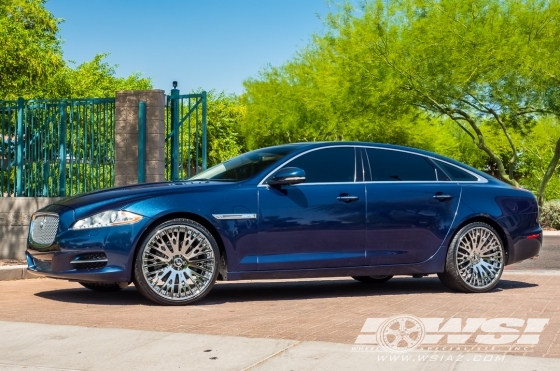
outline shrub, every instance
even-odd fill
[[[546,202],[540,210],[540,222],[542,227],[554,228],[555,229],[560,229],[560,200],[554,200],[552,201]]]

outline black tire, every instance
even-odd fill
[[[151,231],[143,240],[136,252],[133,277],[136,288],[147,298],[159,304],[166,305],[186,305],[198,301],[210,292],[218,276],[220,256],[219,249],[214,237],[205,227],[198,223],[189,219],[178,218],[163,222]],[[190,259],[186,257],[188,251],[195,259]],[[187,296],[187,288],[193,295]],[[192,238],[187,246],[184,242]],[[177,247],[173,248],[173,243],[177,243]],[[151,276],[150,283],[146,275]],[[167,272],[160,275],[158,272]],[[144,271],[143,265],[147,266]],[[210,273],[210,266],[213,267]]]
[[[114,292],[122,290],[122,288],[116,283],[95,283],[83,282],[79,282],[79,284],[88,289],[99,292]]]
[[[445,271],[437,275],[444,285],[453,290],[468,293],[490,292],[499,282],[505,265],[505,251],[502,239],[494,228],[486,223],[474,222],[465,226],[458,231],[452,240],[446,256]],[[487,251],[482,252],[477,248],[473,248],[472,245],[479,246],[482,240],[482,245]]]
[[[389,281],[393,276],[391,275],[387,275],[389,276],[352,276],[353,279],[362,283],[373,284],[371,283],[376,284],[383,283]]]

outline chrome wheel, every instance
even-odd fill
[[[489,291],[497,285],[501,277],[505,264],[505,249],[502,241],[495,229],[491,226],[482,222],[472,222],[458,231],[451,242],[447,254],[444,272],[438,273],[441,282],[451,289],[466,292],[484,292]]]
[[[216,263],[215,242],[210,242],[211,235],[201,226],[194,222],[185,220],[187,223],[165,223],[152,234],[144,245],[141,255],[141,267],[143,280],[152,291],[167,302],[189,302],[199,298],[206,294],[216,279]]]
[[[500,278],[504,264],[501,239],[493,231],[484,227],[478,227],[470,229],[467,233],[462,235],[458,242],[458,246],[456,260],[460,276],[466,284],[474,288],[483,289],[493,284]]]

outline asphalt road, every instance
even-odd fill
[[[507,270],[560,270],[560,236],[545,236],[539,257],[534,259],[529,259],[506,267]]]

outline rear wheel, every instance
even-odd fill
[[[79,282],[79,284],[88,289],[99,292],[114,292],[119,291],[123,288],[116,283],[97,283]]]
[[[505,256],[503,243],[496,230],[486,223],[474,222],[465,226],[456,234],[451,243],[447,254],[445,271],[437,274],[441,282],[451,289],[464,292],[486,292],[491,290],[498,284],[504,269]]]
[[[352,276],[353,279],[363,283],[383,283],[388,281],[394,276],[390,275],[385,275],[387,276]]]
[[[216,241],[209,231],[200,224],[188,219],[174,219],[162,223],[149,234],[137,251],[134,269],[134,281],[137,288],[144,296],[157,303],[168,305],[186,305],[201,299],[210,291],[216,280],[218,272],[219,251]]]

